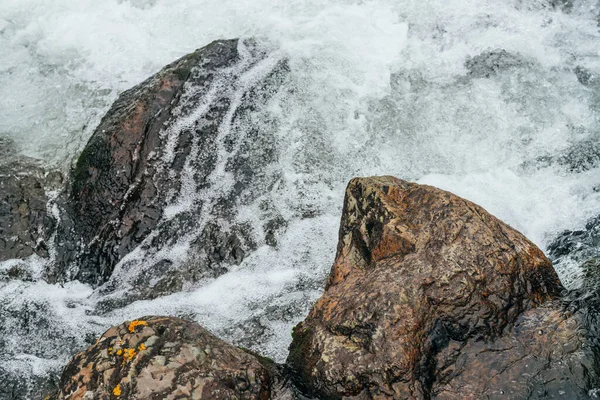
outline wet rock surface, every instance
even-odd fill
[[[582,288],[583,291],[594,291],[600,289],[600,216],[589,220],[583,229],[572,231],[566,231],[560,234],[548,247],[548,252],[549,256],[555,262],[569,263],[581,269],[583,273]]]
[[[75,356],[63,372],[59,393],[53,396],[54,399],[115,399],[235,399],[291,399],[291,392],[278,374],[277,366],[270,360],[227,344],[198,325],[178,318],[166,317],[145,317],[139,320],[129,321],[106,331],[93,346]]]
[[[258,181],[278,178],[263,176],[263,168],[277,157],[267,135],[253,128],[249,111],[256,111],[276,91],[286,74],[285,62],[265,61],[266,53],[254,41],[222,40],[213,43],[169,65],[148,80],[122,94],[103,119],[80,156],[72,173],[70,186],[59,202],[62,206],[62,222],[57,236],[58,268],[47,271],[51,282],[77,280],[97,286],[104,284],[103,295],[123,288],[121,283],[126,280],[131,290],[117,299],[107,299],[99,309],[105,311],[141,298],[152,298],[180,291],[187,284],[222,275],[232,264],[238,264],[257,246],[256,239],[273,244],[271,231],[238,223],[235,219],[238,208],[260,196]],[[119,262],[122,274],[117,278],[112,275]],[[273,213],[273,222],[281,217]]]
[[[3,384],[0,388],[0,399],[12,400],[47,399],[47,394],[55,391],[58,386],[58,380],[54,377],[50,378],[46,376],[38,376],[26,367],[20,370],[21,374],[17,375],[12,371],[8,371],[4,365],[0,365],[0,380]]]
[[[48,196],[47,191],[49,187],[56,186],[56,181],[60,182],[62,178],[58,172],[47,172],[36,164],[35,160],[22,157],[17,157],[5,163],[0,163],[0,261],[11,259],[22,259],[34,254],[44,257],[48,257],[48,244],[55,222],[47,209]],[[7,272],[9,276],[17,277],[21,274],[15,270]]]
[[[295,328],[288,361],[296,382],[306,393],[324,399],[361,398],[552,398],[565,395],[571,398],[586,398],[598,382],[598,344],[582,312],[567,312],[559,300],[563,289],[550,262],[539,249],[523,236],[476,205],[448,192],[387,177],[353,179],[347,188],[337,254],[325,291],[305,320]]]

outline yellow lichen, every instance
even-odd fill
[[[121,391],[120,384],[118,384],[113,390],[113,394],[118,397],[119,396],[121,395]]]
[[[123,354],[123,350],[121,349],[120,348],[117,352],[117,356],[118,354],[119,356]]]
[[[139,351],[147,350],[146,349],[146,347],[144,343],[143,343],[139,345]]]
[[[130,349],[125,349],[123,356],[126,361],[130,361],[135,357],[136,353],[136,352],[135,348],[128,348]]]
[[[147,322],[139,320],[134,320],[129,324],[128,329],[130,333],[134,333],[137,326],[142,326],[147,325]]]

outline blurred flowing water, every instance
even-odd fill
[[[581,228],[589,218],[600,214],[600,3],[595,0],[433,0],[426,2],[402,0],[348,1],[115,0],[93,1],[0,0],[0,136],[11,138],[18,148],[17,153],[39,159],[41,164],[66,171],[120,91],[134,86],[173,60],[219,38],[255,38],[271,50],[266,63],[287,60],[289,77],[252,121],[278,156],[264,170],[279,177],[275,186],[256,178],[253,185],[256,201],[239,205],[236,222],[261,225],[261,204],[268,200],[288,222],[273,248],[258,240],[258,249],[222,276],[187,288],[179,293],[144,301],[102,314],[94,311],[104,292],[76,282],[55,286],[40,280],[0,282],[0,345],[8,350],[0,356],[0,375],[13,377],[24,393],[35,393],[36,380],[55,375],[71,356],[110,325],[147,314],[181,315],[192,318],[226,339],[284,361],[292,327],[301,320],[320,293],[334,256],[345,184],[352,176],[391,175],[441,187],[478,203],[544,248],[561,230]],[[566,286],[578,286],[581,270],[565,260],[554,265]],[[176,264],[189,256],[186,246],[159,249]],[[197,191],[181,192],[167,212],[178,214]],[[26,260],[31,270],[40,272],[49,261],[34,256]],[[225,165],[234,155],[222,145],[217,158]],[[115,277],[127,283],[130,275],[117,265]],[[0,269],[9,269],[16,261],[0,262]]]

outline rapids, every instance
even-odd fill
[[[320,293],[335,254],[338,226],[345,186],[352,176],[391,175],[444,188],[478,203],[545,249],[555,236],[566,229],[575,230],[600,213],[600,161],[597,152],[600,135],[600,4],[595,0],[433,0],[425,2],[402,0],[345,1],[265,0],[239,1],[227,0],[77,0],[0,0],[0,135],[15,141],[18,154],[36,158],[45,166],[67,171],[118,93],[132,87],[177,58],[220,38],[256,38],[269,48],[266,66],[285,59],[291,72],[283,87],[270,99],[264,111],[270,117],[254,121],[279,155],[269,168],[281,177],[275,188],[257,182],[254,191],[263,193],[255,203],[238,208],[237,222],[261,225],[259,201],[270,200],[289,223],[273,248],[259,241],[258,249],[224,275],[168,296],[142,301],[100,315],[94,308],[103,298],[102,291],[77,282],[54,286],[45,282],[41,272],[51,261],[32,256],[25,261],[37,280],[0,282],[0,376],[13,386],[0,390],[0,396],[27,398],[49,375],[54,378],[69,358],[110,325],[148,314],[179,315],[194,319],[223,338],[284,361],[292,327],[301,320]],[[580,269],[567,261],[554,265],[567,288],[580,285]],[[178,195],[165,219],[181,212],[197,193],[193,190]],[[160,249],[176,262],[188,256],[185,245]],[[233,155],[222,145],[217,156],[224,164]],[[0,269],[8,269],[18,261],[0,262]],[[200,195],[210,198],[210,190]]]

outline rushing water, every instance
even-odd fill
[[[438,186],[474,201],[525,234],[543,249],[560,230],[577,228],[600,212],[600,173],[597,154],[588,154],[600,140],[600,3],[595,0],[556,1],[532,0],[331,1],[125,0],[0,0],[0,135],[12,137],[22,154],[41,159],[46,165],[67,170],[116,96],[179,57],[218,38],[253,37],[270,44],[273,60],[286,58],[291,70],[286,86],[268,103],[268,111],[278,123],[264,122],[265,131],[272,132],[279,155],[272,167],[283,175],[282,185],[267,194],[290,223],[275,248],[264,245],[222,277],[169,296],[137,303],[101,316],[93,311],[102,294],[83,284],[48,285],[45,281],[0,283],[1,344],[10,351],[0,356],[0,370],[34,385],[32,378],[59,370],[74,351],[111,324],[146,314],[186,315],[226,338],[263,352],[279,361],[284,360],[292,326],[303,318],[311,302],[318,298],[322,283],[333,260],[344,187],[351,176],[387,174]],[[566,263],[555,265],[565,285],[577,286],[578,268]],[[238,220],[258,224],[255,203],[239,210]],[[41,271],[44,260],[33,257],[27,260],[33,270]],[[187,257],[185,249],[169,248],[173,260]],[[6,261],[0,267],[7,268],[15,262]]]

